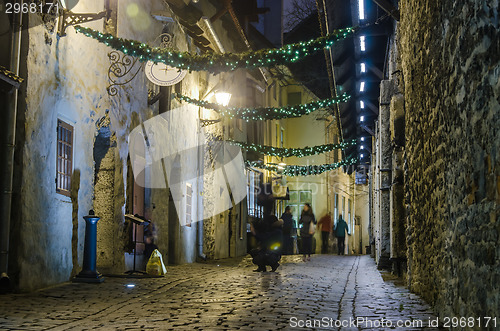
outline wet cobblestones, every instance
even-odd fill
[[[108,277],[103,284],[68,283],[33,293],[4,295],[0,297],[0,329],[5,330],[233,330],[281,330],[296,329],[303,323],[305,329],[328,330],[398,329],[403,330],[420,329],[417,321],[423,321],[424,327],[433,316],[429,307],[416,296],[390,282],[384,282],[373,261],[369,256],[346,256],[318,255],[313,257],[311,262],[302,262],[298,256],[286,256],[277,272],[255,273],[249,259],[221,261],[207,264],[194,264],[169,267],[165,278],[120,278]],[[406,320],[411,327],[397,327],[396,322]],[[362,319],[367,322],[354,325],[348,321]],[[392,326],[378,323],[391,320]],[[334,326],[341,322],[345,324],[339,328]]]

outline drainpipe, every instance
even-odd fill
[[[10,288],[10,282],[8,274],[9,239],[10,235],[10,227],[11,211],[12,195],[14,160],[17,109],[18,105],[18,89],[14,89],[10,98],[7,111],[7,123],[5,152],[5,167],[3,173],[0,174],[2,176],[0,192],[1,196],[0,207],[0,284],[1,288]],[[10,70],[19,77],[19,69],[21,46],[21,37],[22,13],[13,15],[13,33],[11,43],[11,51]],[[24,0],[19,0],[21,8]]]
[[[196,215],[197,213],[197,254],[198,258],[206,262],[207,258],[203,251],[204,239],[204,227],[203,212],[200,213],[200,203],[198,199],[200,195],[198,193]],[[200,190],[200,182],[203,186],[202,171],[200,170],[204,168],[204,163],[202,146],[204,146],[204,136],[203,132],[200,127],[198,134],[198,143],[197,160],[198,164],[197,171],[197,191],[201,193],[202,187]],[[201,119],[201,107],[198,110],[198,118]]]

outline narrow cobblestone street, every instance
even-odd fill
[[[419,329],[418,321],[422,321],[426,330],[429,319],[434,318],[430,308],[415,295],[389,281],[385,283],[370,256],[346,256],[319,255],[313,256],[311,262],[302,262],[299,256],[285,256],[277,272],[255,273],[249,260],[225,260],[207,264],[194,264],[169,267],[165,278],[136,279],[109,277],[101,284],[68,283],[33,293],[4,295],[0,303],[0,330],[72,330],[107,329],[126,330],[138,329],[161,330],[220,330],[251,329],[264,330],[304,328],[322,330],[400,329],[405,330]],[[397,321],[406,321],[408,327],[397,327]],[[356,325],[348,323],[352,320],[364,320]],[[341,321],[345,324],[340,329],[334,325]],[[314,320],[321,320],[321,325],[313,325]]]

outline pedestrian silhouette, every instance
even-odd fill
[[[338,254],[340,255],[344,255],[345,247],[345,236],[346,230],[348,234],[349,233],[349,229],[347,224],[343,219],[341,214],[340,213],[338,221],[335,228],[335,233],[337,237],[338,243]]]
[[[332,220],[331,213],[329,212],[326,214],[319,220],[318,225],[319,225],[321,230],[322,246],[321,253],[324,254],[328,253],[328,247],[329,237],[332,232]]]
[[[306,257],[309,262],[312,250],[312,239],[314,232],[310,230],[314,227],[310,223],[316,224],[316,220],[314,215],[310,204],[306,203],[301,214],[299,224],[302,224],[300,231],[302,242],[302,246],[303,260],[305,263]]]
[[[283,234],[283,254],[288,255],[293,254],[293,238],[292,236],[294,228],[296,230],[294,226],[294,222],[292,214],[292,206],[286,206],[285,211],[280,218],[283,220],[283,226],[282,230]]]

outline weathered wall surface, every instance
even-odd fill
[[[27,291],[69,280],[71,276],[80,271],[83,255],[85,223],[83,217],[91,209],[96,209],[96,215],[102,219],[98,225],[98,266],[110,271],[123,271],[123,239],[120,231],[124,221],[125,186],[127,151],[127,135],[131,128],[131,117],[134,112],[144,119],[153,115],[147,109],[147,91],[144,77],[140,76],[115,98],[110,97],[105,89],[109,84],[107,73],[110,63],[108,58],[109,48],[68,28],[66,37],[57,37],[53,24],[43,24],[38,16],[30,15],[29,27],[23,35],[26,58],[21,61],[26,67],[26,94],[21,103],[26,106],[18,111],[22,130],[18,131],[17,141],[16,194],[20,197],[14,203],[15,208],[12,241],[16,246],[11,257],[12,273],[20,290]],[[73,173],[74,184],[70,198],[55,192],[56,156],[56,127],[58,118],[74,126]],[[97,122],[108,115],[108,135],[114,138],[97,162],[97,167],[103,172],[95,173],[94,143],[98,130]],[[121,31],[128,37],[149,41],[147,34],[157,35],[163,26],[154,26],[153,21],[148,31],[134,29]],[[97,0],[82,2],[75,8],[75,12],[97,12],[104,8],[104,1]],[[103,21],[96,21],[86,25],[102,31]],[[123,8],[118,22],[131,22]]]
[[[408,166],[407,188],[409,233],[409,286],[437,307],[436,311],[442,316],[497,316],[499,311],[500,249],[500,222],[498,206],[500,199],[500,115],[500,30],[498,13],[500,9],[498,1],[475,0],[465,1],[444,0],[440,1],[405,0],[400,3],[401,17],[399,31],[401,58],[404,81],[407,162]]]
[[[33,16],[29,23],[31,27],[25,36],[29,40],[27,57],[26,108],[20,111],[24,120],[23,137],[18,137],[19,152],[23,161],[15,171],[22,172],[19,189],[21,198],[17,201],[19,210],[17,217],[13,222],[16,235],[14,242],[20,244],[16,251],[17,263],[14,269],[19,288],[29,290],[68,280],[74,267],[73,262],[82,259],[83,251],[84,222],[82,217],[92,208],[93,172],[92,146],[95,129],[95,120],[110,105],[102,97],[102,88],[106,81],[103,66],[98,66],[96,62],[106,63],[106,54],[99,45],[95,47],[93,56],[81,56],[85,51],[82,43],[69,41],[68,37],[59,39]],[[56,127],[58,117],[74,126],[74,149],[73,160],[74,170],[80,172],[80,185],[78,191],[73,193],[73,206],[70,198],[56,193],[54,181],[56,170]],[[83,67],[88,68],[85,73],[79,70]]]

